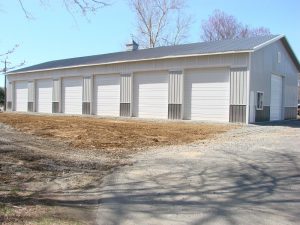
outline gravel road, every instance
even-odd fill
[[[300,120],[278,123],[246,126],[229,132],[212,141],[182,146],[161,148],[136,155],[132,166],[125,166],[118,171],[107,176],[102,184],[102,191],[99,208],[97,212],[97,224],[109,225],[114,224],[133,224],[162,225],[170,224],[174,225],[181,224],[242,224],[246,225],[261,224],[299,224],[300,218]]]

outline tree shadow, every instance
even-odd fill
[[[99,202],[104,206],[99,208],[99,220],[106,221],[101,224],[120,224],[129,217],[136,223],[135,219],[141,219],[138,221],[151,221],[155,218],[154,222],[149,224],[154,224],[159,221],[168,221],[168,224],[183,224],[189,222],[189,224],[254,224],[256,219],[259,224],[259,219],[275,213],[282,214],[287,221],[295,223],[300,220],[299,210],[300,202],[300,172],[297,159],[291,154],[277,154],[271,155],[268,161],[255,162],[251,159],[240,157],[235,157],[236,163],[225,167],[215,169],[205,168],[200,171],[191,171],[190,166],[182,164],[180,169],[177,168],[172,171],[167,172],[153,176],[149,179],[139,180],[133,179],[126,182],[115,183],[104,192]],[[253,221],[243,221],[249,214]],[[175,216],[180,214],[180,218]]]

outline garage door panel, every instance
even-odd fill
[[[230,93],[229,74],[229,70],[224,68],[220,68],[222,69],[187,70],[185,76],[185,112],[184,119],[201,120],[211,120],[223,122],[229,122],[229,105]]]
[[[281,120],[282,118],[282,77],[274,75],[271,75],[271,94],[270,113],[270,120]]]
[[[168,71],[161,71],[159,72],[150,72],[138,73],[134,75],[134,102],[133,115],[138,117],[145,118],[162,118],[166,119],[168,116]]]
[[[83,82],[81,77],[75,77],[73,78],[67,78],[63,79],[63,96],[64,104],[63,109],[64,107],[64,113],[69,114],[82,114],[82,84]]]
[[[96,91],[97,101],[96,105],[97,115],[108,116],[119,116],[120,104],[120,75],[117,75],[114,74],[110,75],[100,75],[96,77]]]
[[[16,101],[15,106],[15,110],[21,112],[27,112],[28,108],[28,82],[26,81],[17,81],[15,85],[15,92],[16,94],[15,99]]]
[[[37,83],[37,112],[47,113],[51,113],[52,111],[52,80],[38,80]]]

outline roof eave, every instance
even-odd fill
[[[146,61],[150,61],[164,59],[172,59],[179,58],[192,57],[205,56],[214,55],[231,54],[246,53],[253,52],[253,50],[242,50],[240,51],[229,51],[223,52],[209,53],[199,54],[181,55],[169,56],[159,57],[144,59],[130,60],[126,60],[111,62],[104,63],[88,64],[79,65],[62,67],[51,68],[47,69],[33,70],[24,71],[16,72],[12,71],[7,73],[7,75],[23,74],[26,73],[43,72],[57,70],[72,69],[86,67],[99,66],[106,65],[110,65],[124,63],[141,62]]]
[[[265,47],[266,46],[271,44],[285,37],[284,35],[279,35],[261,44],[254,47],[253,50],[256,51]]]
[[[300,74],[300,66],[299,61],[296,55],[292,49],[286,37],[283,37],[281,41],[282,41],[282,42],[289,54],[297,69]]]
[[[266,46],[271,44],[279,40],[281,40],[289,54],[299,73],[300,73],[300,65],[298,60],[289,43],[285,35],[279,35],[274,38],[257,46],[252,49],[255,51],[257,51],[265,47]]]

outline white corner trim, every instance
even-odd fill
[[[59,67],[46,69],[32,70],[20,72],[8,72],[7,75],[11,75],[28,73],[39,72],[49,71],[58,70],[71,69],[87,67],[96,66],[108,65],[112,65],[116,64],[125,63],[140,62],[157,60],[166,59],[172,59],[190,57],[206,56],[215,55],[230,54],[245,53],[249,53],[254,51],[252,50],[245,50],[241,51],[233,51],[221,52],[211,53],[197,54],[183,55],[167,56],[154,58],[142,59],[132,60],[114,61],[116,62],[98,63],[94,64],[78,65],[73,66]]]
[[[276,42],[276,41],[281,39],[281,38],[285,37],[284,35],[281,35],[277,36],[274,38],[261,44],[254,47],[253,50],[256,51],[272,43]]]
[[[252,115],[251,114],[251,104],[250,106],[251,102],[250,100],[251,84],[251,69],[252,57],[252,53],[249,53],[247,73],[247,92],[246,96],[247,94],[246,116],[246,124],[250,124],[251,123],[251,119],[250,119]]]

